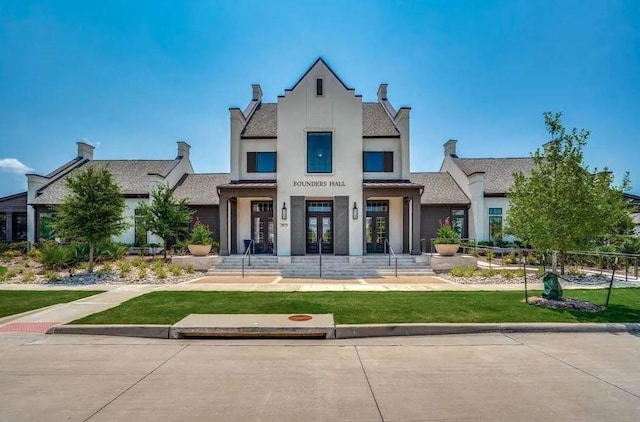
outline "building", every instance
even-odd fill
[[[353,89],[346,86],[323,59],[318,59],[297,82],[273,103],[263,102],[261,85],[252,85],[252,96],[245,109],[230,108],[230,173],[195,174],[190,162],[190,146],[180,141],[176,157],[163,160],[95,160],[93,146],[78,141],[77,156],[47,175],[27,174],[28,192],[0,199],[0,235],[13,240],[24,238],[34,242],[51,236],[47,219],[66,194],[64,184],[66,177],[87,166],[108,166],[125,195],[128,216],[132,219],[132,227],[117,240],[132,244],[161,242],[136,228],[133,217],[138,203],[150,201],[150,193],[160,183],[172,188],[176,197],[188,201],[199,219],[211,227],[214,240],[219,240],[221,254],[244,253],[247,243],[253,242],[254,252],[282,256],[325,254],[356,256],[383,252],[390,247],[395,253],[416,254],[428,249],[441,221],[449,217],[459,230],[461,237],[479,240],[493,240],[500,236],[509,205],[506,195],[513,182],[514,172],[529,173],[534,165],[532,158],[462,158],[457,155],[457,140],[445,142],[443,161],[438,172],[410,172],[410,107],[393,107],[389,98],[387,84],[380,84],[375,102],[366,102]]]

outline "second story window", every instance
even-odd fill
[[[247,173],[271,173],[276,172],[276,152],[247,152]]]
[[[316,95],[318,96],[322,96],[323,94],[323,79],[319,78],[317,78],[316,81]]]
[[[307,173],[332,173],[332,132],[307,132]]]
[[[363,154],[363,172],[393,172],[393,152],[385,151],[387,152],[377,151],[365,151]]]

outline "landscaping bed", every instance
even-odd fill
[[[97,294],[103,291],[79,291],[75,290],[35,291],[0,290],[0,317],[17,314],[35,309],[37,309],[55,304],[70,302]]]
[[[306,292],[283,293],[251,292],[176,292],[170,291],[154,292],[134,298],[116,307],[72,322],[76,324],[172,324],[193,313],[201,314],[216,313],[226,314],[241,313],[317,314],[332,313],[337,324],[394,323],[426,323],[430,322],[451,323],[530,322],[640,322],[640,288],[616,289],[612,296],[609,308],[601,312],[585,312],[544,308],[524,303],[523,292]],[[571,290],[571,297],[602,305],[606,299],[607,290]],[[533,297],[541,292],[530,292]]]

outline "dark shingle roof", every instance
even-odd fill
[[[247,123],[242,133],[242,137],[251,138],[277,137],[277,103],[260,103],[257,107],[250,119]]]
[[[363,137],[397,137],[401,135],[389,116],[380,103],[363,103],[362,116],[362,133]]]
[[[192,205],[219,205],[219,198],[217,190],[218,185],[229,183],[230,177],[230,173],[214,173],[210,174],[187,174],[174,190],[174,196],[178,199],[185,199]]]
[[[433,205],[437,204],[466,205],[470,203],[469,199],[454,180],[448,172],[425,172],[423,173],[411,173],[410,178],[412,182],[420,184],[424,186],[424,190],[421,199],[421,204],[429,204]]]
[[[125,195],[146,195],[149,193],[148,178],[147,174],[155,174],[162,175],[167,167],[174,164],[174,160],[93,160],[81,165],[59,178],[40,189],[41,194],[32,201],[32,204],[41,205],[59,204],[67,194],[67,189],[65,185],[66,178],[70,175],[76,174],[79,170],[94,166],[101,167],[107,167],[112,173],[116,182],[120,187]]]
[[[391,119],[380,103],[362,103],[362,137],[399,137],[400,133]],[[241,136],[244,138],[277,138],[277,103],[260,103],[246,124]]]
[[[513,183],[513,174],[521,171],[527,176],[535,166],[533,159],[529,157],[524,157],[520,158],[468,158],[464,159],[458,158],[453,158],[453,160],[465,174],[469,175],[480,172],[485,173],[485,194],[503,194],[507,192]]]

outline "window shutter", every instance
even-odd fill
[[[363,172],[365,172],[367,171],[366,164],[366,158],[367,152],[363,151],[363,159],[362,164]]]
[[[384,152],[384,164],[383,171],[386,172],[393,172],[393,152]]]
[[[247,172],[249,173],[253,173],[257,172],[257,161],[256,152],[247,152]]]
[[[273,153],[274,159],[274,169],[273,167],[274,172],[277,172],[277,153],[275,152]]]

